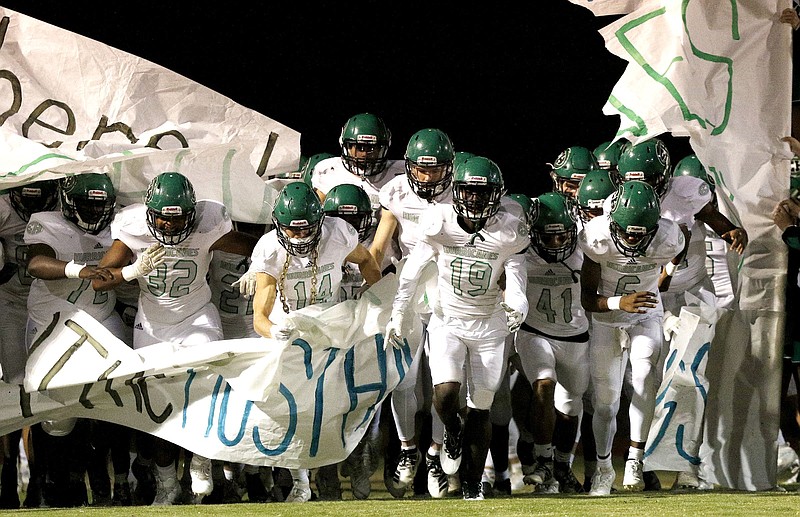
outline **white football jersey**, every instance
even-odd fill
[[[3,244],[4,260],[6,264],[17,264],[17,271],[8,281],[0,286],[0,298],[4,299],[8,297],[15,298],[23,303],[27,298],[30,287],[34,279],[27,272],[27,246],[24,241],[24,235],[26,223],[17,213],[11,204],[9,194],[2,194],[0,198],[0,238]]]
[[[212,301],[219,311],[220,317],[224,320],[229,319],[233,320],[240,319],[252,326],[252,318],[253,314],[252,297],[248,299],[240,293],[239,287],[232,286],[249,267],[249,257],[218,250],[214,250],[211,262],[208,279],[212,294]]]
[[[166,245],[165,261],[148,275],[137,279],[140,288],[139,301],[139,311],[143,311],[149,321],[164,324],[174,324],[184,320],[201,309],[211,301],[211,291],[206,277],[208,273],[212,256],[210,248],[217,240],[232,230],[232,223],[225,207],[220,202],[209,200],[198,200],[196,207],[196,221],[194,231],[182,243],[175,245]],[[146,220],[147,207],[143,204],[136,204],[125,207],[117,214],[111,224],[112,238],[122,241],[137,257],[150,246],[158,241],[150,232]]]
[[[363,177],[353,174],[346,169],[340,157],[333,157],[320,161],[314,168],[311,179],[313,188],[326,195],[333,187],[343,184],[352,184],[361,187],[370,198],[373,217],[372,226],[368,232],[368,237],[363,243],[365,247],[369,248],[372,242],[374,234],[380,219],[381,212],[380,189],[398,175],[405,175],[405,160],[390,160],[383,172],[373,176]],[[391,257],[395,255],[398,250],[393,247],[392,252],[387,254],[383,264],[378,264],[382,268],[390,264]]]
[[[285,271],[285,278],[283,286],[283,295],[290,311],[296,310],[315,303],[335,302],[339,300],[340,286],[342,279],[342,267],[346,258],[358,245],[358,235],[354,227],[340,218],[326,217],[323,222],[321,237],[318,246],[318,253],[315,272],[312,266],[310,256],[302,257],[289,255],[278,240],[276,228],[260,238],[254,249],[251,260],[250,271],[266,273],[276,279],[279,291],[269,319],[277,325],[284,320],[285,314],[280,298],[281,279],[288,256],[288,266]],[[316,298],[311,301],[311,283],[316,273]]]
[[[668,189],[661,202],[661,216],[680,224],[684,224],[691,228],[694,223],[696,214],[712,200],[712,194],[707,183],[701,179],[689,176],[679,176],[671,178]]]
[[[686,224],[691,231],[691,236],[686,256],[674,273],[669,290],[673,292],[683,291],[702,283],[707,276],[706,265],[706,228],[705,224],[693,218],[699,212],[711,201],[713,196],[707,183],[698,178],[687,176],[677,176],[670,179],[670,187],[662,203],[662,216],[681,224]]]
[[[420,237],[419,233],[420,217],[423,212],[433,205],[440,203],[448,203],[452,201],[452,191],[450,187],[436,200],[430,202],[422,199],[413,191],[405,174],[395,177],[380,189],[379,200],[382,207],[390,211],[397,221],[398,225],[398,240],[401,253],[404,257],[409,254]]]
[[[526,253],[527,275],[527,286],[526,293],[529,305],[529,309],[525,322],[529,326],[550,336],[563,337],[577,336],[589,330],[589,321],[580,301],[580,271],[583,260],[583,253],[577,248],[567,259],[561,262],[549,263],[542,258],[530,247]]]
[[[66,262],[70,261],[95,266],[110,248],[113,241],[108,226],[96,236],[85,232],[63,217],[60,211],[33,213],[23,235],[27,245],[40,244],[49,246],[56,254],[55,258]],[[91,281],[83,279],[69,279],[45,280],[36,278],[32,283],[27,304],[29,316],[33,321],[42,324],[49,323],[56,312],[80,309],[102,322],[112,314],[116,300],[114,291],[95,291],[91,286]]]
[[[420,245],[416,246],[410,255],[430,255],[436,262],[438,269],[438,309],[434,306],[434,311],[447,317],[468,318],[488,318],[503,310],[499,305],[502,295],[498,282],[505,269],[506,261],[514,255],[523,252],[530,242],[525,221],[505,210],[499,210],[496,215],[488,219],[486,226],[474,237],[458,225],[457,216],[452,203],[440,203],[429,208],[422,216]],[[522,278],[518,283],[524,287],[526,281]],[[407,293],[399,298],[411,296]]]
[[[627,257],[618,250],[611,237],[609,215],[603,215],[595,218],[587,223],[579,234],[579,245],[585,256],[599,264],[601,268],[601,280],[598,293],[604,297],[620,296],[640,291],[648,291],[656,294],[658,301],[656,308],[650,309],[644,314],[636,314],[618,310],[601,313],[592,313],[595,321],[612,324],[628,324],[650,318],[663,318],[663,307],[658,289],[658,283],[661,267],[681,252],[685,244],[685,239],[677,223],[660,217],[657,232],[647,249],[645,256]]]

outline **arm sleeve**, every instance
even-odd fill
[[[424,239],[418,242],[407,258],[400,275],[398,290],[393,303],[393,312],[399,312],[404,313],[411,306],[416,288],[423,269],[427,264],[435,258],[435,249]]]
[[[504,300],[507,305],[521,313],[526,319],[529,308],[526,292],[527,278],[527,271],[524,253],[519,253],[508,258],[505,263],[506,285],[505,296]]]

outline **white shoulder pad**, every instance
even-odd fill
[[[27,244],[45,244],[55,249],[58,249],[58,244],[76,233],[70,222],[63,217],[60,211],[51,211],[47,212],[41,212],[32,214],[25,230],[24,239]]]
[[[146,215],[146,205],[138,203],[124,207],[116,214],[110,225],[113,239],[119,239],[122,232],[133,236],[142,236],[150,233],[147,226]]]
[[[199,233],[207,233],[218,232],[224,234],[232,230],[232,223],[226,207],[220,202],[213,200],[198,200],[196,207],[197,226],[196,231]]]
[[[437,204],[430,207],[420,214],[419,232],[423,235],[430,236],[437,235],[442,229],[446,215],[442,210],[449,210],[454,212],[451,204]]]

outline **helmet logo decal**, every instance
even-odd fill
[[[602,208],[604,201],[603,199],[589,199],[587,203],[588,208]]]
[[[553,163],[553,168],[556,169],[564,167],[567,163],[569,159],[571,152],[571,148],[561,152],[558,156],[554,164]]]
[[[585,177],[587,175],[584,173],[579,173],[573,172],[570,177],[571,179],[579,181]]]
[[[544,233],[557,233],[564,232],[565,228],[563,223],[550,223],[544,225]]]
[[[626,233],[631,234],[646,234],[647,232],[647,228],[643,226],[633,225],[628,225],[625,230]]]
[[[162,215],[173,216],[178,216],[183,215],[183,209],[179,206],[164,206],[160,211]]]
[[[299,227],[310,226],[310,223],[305,219],[299,219],[295,220],[292,220],[289,225],[291,227]]]
[[[343,205],[339,205],[338,210],[339,213],[345,213],[350,214],[357,213],[359,208],[355,205],[349,205],[341,204]]]
[[[427,166],[434,166],[438,164],[438,162],[437,157],[433,156],[419,156],[416,161],[417,161],[417,164]]]
[[[41,188],[37,187],[23,187],[20,194],[24,197],[42,197],[42,192]]]
[[[629,171],[625,173],[625,180],[642,180],[642,182],[645,178],[645,175],[643,171]]]
[[[364,143],[373,144],[377,143],[378,138],[374,135],[364,134],[359,134],[356,138],[356,142],[360,143]]]
[[[670,162],[669,153],[667,149],[665,144],[659,140],[656,144],[656,155],[658,159],[662,166],[668,166],[669,162]]]
[[[103,200],[107,199],[107,192],[103,190],[97,189],[90,189],[87,193],[88,198],[93,199],[98,199]]]
[[[465,175],[464,181],[467,183],[476,184],[484,184],[482,185],[488,184],[488,178],[484,176],[472,175]]]

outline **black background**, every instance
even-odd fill
[[[214,90],[301,133],[301,151],[305,156],[324,151],[338,154],[338,138],[343,122],[356,113],[372,112],[382,116],[394,135],[389,158],[401,159],[408,139],[418,129],[436,126],[449,134],[456,149],[493,158],[502,169],[509,191],[536,195],[551,188],[547,164],[568,146],[581,145],[591,149],[612,138],[619,126],[619,117],[602,115],[602,107],[626,63],[608,52],[598,31],[616,17],[599,17],[567,0],[536,0],[517,7],[504,6],[505,2],[393,2],[293,1],[290,5],[274,2],[224,2],[209,6],[199,2],[75,2],[39,0],[2,2],[3,6],[147,59]]]

